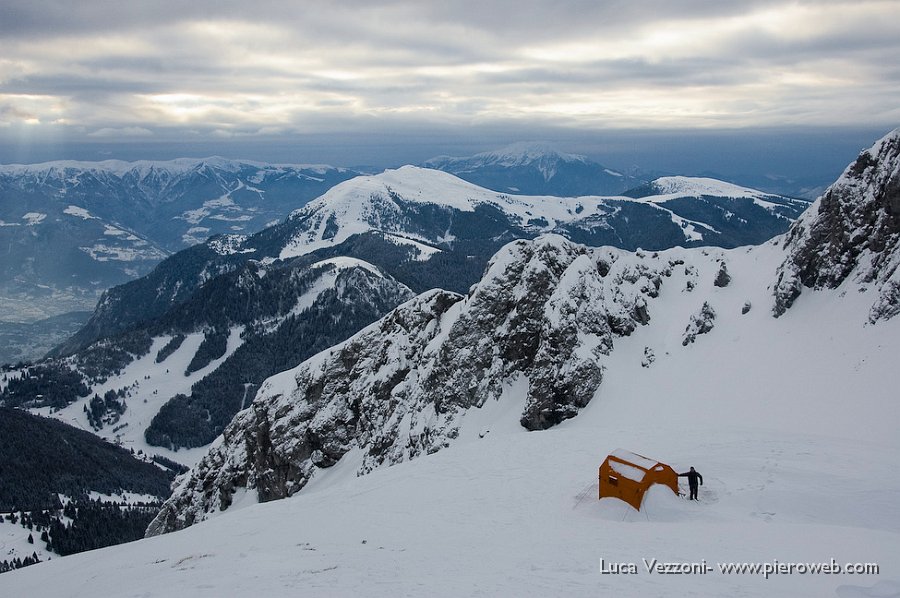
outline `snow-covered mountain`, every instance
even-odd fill
[[[802,230],[818,231],[835,215],[827,198],[837,192],[849,218],[834,229],[851,240],[884,228],[868,226],[890,220],[899,187],[894,163],[899,129],[869,151],[862,168],[851,167],[788,236],[755,248],[676,248],[654,252],[584,247],[555,235],[512,242],[495,256],[484,278],[466,296],[435,290],[407,302],[350,339],[265,382],[252,405],[238,415],[192,472],[184,476],[150,532],[188,529],[99,553],[61,559],[0,577],[0,590],[20,595],[46,589],[93,596],[118,595],[126,584],[147,595],[164,595],[188,586],[210,594],[305,591],[347,595],[512,593],[516,595],[657,595],[682,592],[700,595],[843,596],[892,595],[900,581],[900,508],[894,498],[900,487],[894,475],[899,407],[893,381],[900,341],[900,321],[890,309],[871,317],[875,285],[859,275],[896,262],[896,245],[870,242],[833,286],[802,279],[791,307],[772,317],[790,268],[824,277],[841,258],[827,252],[832,236],[811,234],[808,254]],[[616,499],[596,500],[596,467],[619,445],[662,460],[682,471],[694,464],[705,477],[698,505],[652,490],[639,513]],[[718,564],[829,563],[875,563],[880,574],[725,574]],[[651,562],[702,563],[712,567],[696,575],[662,576],[646,571]],[[609,566],[635,566],[635,574],[613,574]],[[857,225],[853,207],[871,206]],[[289,495],[291,499],[260,505],[254,503]],[[880,268],[873,281],[889,282]],[[87,580],[72,590],[71,578]]]
[[[371,176],[360,176],[338,185],[289,216],[285,221],[251,236],[232,235],[217,237],[170,257],[144,278],[109,290],[100,301],[92,319],[82,331],[60,347],[59,355],[75,351],[98,339],[122,331],[146,319],[158,317],[172,305],[189,297],[200,285],[251,260],[263,262],[292,259],[317,253],[330,256],[346,255],[372,261],[418,292],[434,287],[464,291],[479,278],[489,257],[508,241],[552,232],[592,246],[609,245],[624,248],[662,249],[675,246],[717,245],[728,247],[764,241],[785,230],[806,206],[806,202],[770,195],[707,179],[681,178],[681,191],[660,195],[648,188],[646,196],[561,198],[548,196],[515,196],[487,190],[440,171],[408,166]]]
[[[346,458],[359,474],[445,448],[461,435],[467,415],[476,409],[514,409],[526,430],[546,429],[576,416],[603,388],[604,371],[615,354],[618,341],[645,327],[656,331],[637,358],[648,367],[663,354],[687,351],[706,340],[724,317],[729,329],[751,312],[754,305],[767,317],[782,301],[779,281],[774,298],[769,290],[785,262],[796,262],[795,239],[801,227],[816,229],[829,218],[828,199],[841,192],[844,202],[859,209],[872,204],[866,223],[890,219],[900,173],[896,167],[898,131],[861,157],[867,167],[852,166],[815,206],[815,213],[791,230],[785,250],[778,240],[764,246],[739,249],[673,249],[652,253],[582,247],[554,234],[511,243],[493,257],[482,280],[464,296],[436,290],[419,296],[347,341],[265,382],[252,406],[238,415],[220,440],[181,483],[151,529],[151,534],[179,529],[229,507],[236,493],[250,492],[260,502],[290,496]],[[661,193],[745,193],[714,182],[676,179],[658,182]],[[897,247],[884,243],[864,263],[896,263]],[[856,220],[845,219],[842,226],[856,237],[863,232]],[[729,288],[736,279],[744,279],[739,293]],[[896,296],[890,310],[880,312],[886,318],[896,313]]]
[[[285,258],[342,242],[353,235],[373,229],[400,235],[436,246],[452,246],[454,242],[482,238],[527,238],[551,231],[590,245],[611,245],[627,249],[662,249],[679,245],[717,245],[727,247],[760,242],[786,230],[792,220],[808,206],[808,202],[773,196],[714,180],[677,177],[662,179],[625,197],[566,197],[511,195],[482,188],[440,171],[407,166],[373,176],[363,176],[335,187],[290,216],[291,237],[279,256]],[[672,187],[661,192],[661,184]]]
[[[150,454],[158,453],[182,463],[193,463],[200,453],[182,450],[208,445],[240,409],[251,402],[261,381],[346,338],[414,295],[406,286],[363,260],[341,257],[316,261],[269,265],[252,262],[208,282],[184,302],[177,303],[158,318],[138,325],[119,335],[96,341],[69,357],[49,360],[6,375],[0,385],[0,405],[23,407],[90,429],[104,438]]]
[[[77,162],[67,161],[28,165],[0,165],[0,243],[8,249],[0,274],[0,291],[5,318],[24,321],[93,306],[102,290],[148,273],[163,257],[218,233],[254,232],[282,218],[299,206],[340,182],[356,175],[353,171],[320,165],[274,165],[215,158],[148,162]]]
[[[646,301],[657,296],[663,277],[670,277],[680,263],[660,257],[632,262],[624,252],[610,249],[592,250],[553,235],[509,244],[493,259],[484,278],[465,296],[438,290],[422,294],[345,343],[265,382],[251,408],[241,413],[164,509],[153,532],[176,530],[230,506],[235,492],[247,487],[264,500],[287,497],[300,490],[320,470],[327,469],[352,452],[361,473],[445,448],[458,436],[465,413],[474,408],[492,408],[497,402],[515,401],[523,427],[532,430],[548,428],[576,415],[590,400],[603,377],[603,360],[612,351],[615,337],[626,335],[650,318]]]
[[[532,195],[552,195],[566,197],[589,195],[616,195],[641,184],[642,180],[605,167],[581,155],[562,152],[549,144],[536,142],[521,142],[496,150],[465,157],[439,156],[426,161],[423,166],[451,173],[467,181],[498,192]]]

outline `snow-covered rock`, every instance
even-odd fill
[[[696,313],[692,315],[689,323],[685,329],[683,337],[682,344],[684,346],[694,343],[698,335],[709,333],[714,327],[716,316],[715,310],[710,306],[708,302],[704,302],[700,309]]]
[[[900,313],[900,183],[900,129],[896,129],[863,152],[793,226],[783,241],[787,256],[779,268],[775,288],[774,314],[779,317],[795,302],[804,288],[837,288],[849,281],[862,292],[871,287],[874,296],[869,317],[871,322],[892,317]]]

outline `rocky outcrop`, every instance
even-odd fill
[[[837,288],[849,279],[859,285],[875,287],[876,296],[868,317],[871,322],[892,317],[900,312],[900,164],[900,129],[897,129],[860,154],[858,158],[791,228],[783,243],[788,256],[777,270],[773,313],[778,317],[786,312],[805,288]]]
[[[389,429],[384,429],[386,413],[393,412],[402,394],[396,385],[414,370],[413,358],[417,357],[440,330],[440,319],[462,296],[435,290],[403,305],[344,344],[320,354],[299,367],[268,379],[251,407],[239,413],[194,469],[182,479],[146,533],[153,535],[187,527],[210,512],[229,508],[236,490],[243,488],[252,489],[261,502],[286,497],[300,490],[309,480],[315,469],[333,465],[356,444],[366,443],[373,454],[380,455],[391,446]]]
[[[644,368],[648,368],[654,363],[656,359],[655,352],[648,346],[644,347],[642,362],[641,360],[641,366]]]
[[[260,502],[289,496],[302,489],[312,477],[354,451],[359,474],[445,448],[458,436],[462,414],[503,398],[506,389],[524,382],[528,391],[519,423],[528,430],[545,429],[573,416],[589,402],[603,379],[603,363],[617,336],[629,334],[650,317],[648,305],[672,270],[660,260],[632,255],[612,249],[591,249],[552,235],[535,240],[510,243],[493,258],[483,279],[467,296],[436,290],[420,295],[343,343],[308,360],[296,368],[268,379],[250,408],[239,413],[200,463],[185,476],[148,531],[149,536],[185,527],[231,505],[234,493],[247,488]]]
[[[692,315],[689,323],[686,327],[683,336],[682,345],[685,346],[695,342],[697,336],[703,334],[709,333],[714,327],[716,316],[715,310],[710,306],[708,302],[704,302],[700,309],[696,313]]]
[[[731,277],[729,273],[726,265],[724,261],[721,263],[714,282],[714,286],[722,288],[727,287],[731,281]]]

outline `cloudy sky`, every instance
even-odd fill
[[[211,153],[275,161],[312,161],[350,164],[416,161],[441,153],[465,154],[520,140],[551,140],[573,150],[614,160],[645,160],[661,144],[678,153],[678,138],[691,146],[753,138],[752,149],[807,136],[809,146],[858,147],[900,124],[900,1],[730,2],[699,0],[443,1],[215,1],[5,0],[0,7],[0,162],[69,158],[160,158]]]

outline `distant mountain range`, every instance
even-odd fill
[[[502,149],[481,153],[467,157],[439,156],[426,161],[423,166],[451,173],[467,181],[495,191],[526,195],[551,195],[569,197],[588,195],[618,195],[647,181],[609,168],[580,155],[562,152],[551,145],[542,143],[517,143]]]
[[[92,309],[103,290],[148,274],[162,259],[193,244],[200,248],[175,262],[200,259],[197,263],[238,263],[250,259],[280,259],[340,244],[358,232],[379,231],[392,235],[391,242],[405,244],[422,260],[453,247],[459,255],[477,255],[480,264],[505,241],[554,231],[590,245],[608,244],[629,249],[705,244],[728,247],[759,242],[782,232],[808,203],[705,179],[670,177],[651,183],[618,173],[578,156],[531,144],[467,158],[429,160],[429,168],[407,167],[368,177],[351,170],[318,165],[273,165],[216,158],[175,160],[167,162],[57,162],[27,166],[0,166],[0,241],[8,250],[0,268],[0,304],[12,338],[24,338],[16,323],[42,319],[45,315]],[[0,355],[2,361],[37,358],[49,343],[60,342],[67,331],[57,326],[47,329],[46,342],[18,344]],[[219,271],[200,268],[192,282],[173,278],[169,300],[176,300]],[[504,190],[492,191],[437,170],[451,170]],[[470,261],[465,279],[470,285],[480,273]],[[252,238],[246,236],[290,216],[287,221]],[[314,209],[296,211],[317,196]],[[205,238],[231,234],[204,246]],[[679,189],[658,190],[679,180]],[[354,184],[333,189],[353,177]],[[132,304],[146,306],[146,298]]]
[[[0,246],[4,247],[4,258],[0,267],[0,293],[5,321],[29,321],[70,311],[92,309],[101,291],[145,274],[169,254],[221,233],[255,232],[276,221],[334,185],[358,174],[350,170],[318,165],[276,165],[212,158],[149,162],[51,162],[42,164],[0,166]]]
[[[562,151],[551,144],[540,142],[521,142],[499,149],[464,157],[439,156],[426,161],[421,165],[452,173],[465,180],[496,191],[523,194],[569,196],[592,195],[618,195],[657,178],[685,174],[644,168],[636,165],[624,170],[605,166],[586,156]],[[797,172],[791,176],[777,175],[755,172],[742,172],[738,171],[728,175],[713,171],[691,172],[689,176],[724,180],[772,194],[803,198],[812,201],[822,194],[832,180]]]

